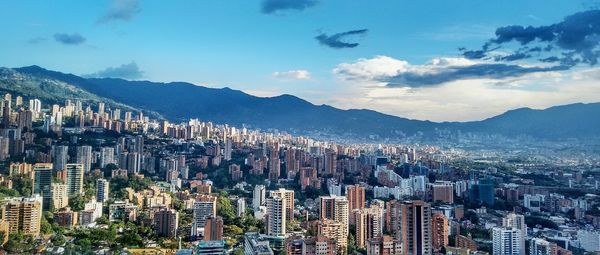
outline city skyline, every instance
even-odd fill
[[[210,87],[229,87],[260,96],[292,94],[316,104],[327,104],[344,109],[366,108],[402,117],[438,121],[456,121],[479,120],[521,107],[543,108],[570,103],[600,101],[598,70],[595,66],[598,32],[594,26],[598,12],[593,1],[510,1],[493,5],[468,1],[459,3],[383,1],[379,3],[311,0],[293,1],[276,0],[224,3],[220,1],[174,2],[164,5],[153,2],[127,0],[86,3],[60,2],[46,3],[25,1],[8,3],[2,18],[8,26],[5,33],[11,36],[0,44],[11,51],[0,51],[1,66],[14,67],[33,65],[89,77],[118,77],[132,80],[183,81]],[[516,36],[506,29],[513,25],[536,28]],[[554,36],[547,38],[540,31],[545,29]],[[588,32],[572,28],[591,26]],[[224,21],[222,13],[229,14]]]

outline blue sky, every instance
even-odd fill
[[[38,65],[49,69],[81,75],[106,77],[110,76],[157,81],[185,81],[212,87],[230,87],[261,96],[271,96],[285,93],[296,95],[317,104],[325,103],[342,108],[368,108],[399,116],[440,121],[481,119],[513,108],[526,106],[540,108],[557,104],[600,101],[595,64],[579,63],[564,68],[540,69],[564,65],[541,63],[536,56],[522,59],[517,62],[496,61],[497,56],[510,55],[522,48],[518,37],[485,52],[486,59],[464,59],[464,51],[481,49],[485,43],[494,38],[496,29],[512,25],[542,27],[561,22],[566,16],[594,9],[595,1],[553,0],[525,1],[445,1],[287,0],[240,0],[164,1],[152,0],[72,1],[2,1],[0,15],[3,38],[0,42],[0,65],[7,67]],[[498,75],[480,77],[473,73],[474,66],[488,68],[491,62],[498,65],[511,65],[509,76],[506,70]],[[453,71],[458,67],[471,67],[448,76],[448,65]],[[435,71],[435,77],[419,75]],[[513,73],[517,64],[519,75]],[[316,40],[320,34],[325,41]],[[539,68],[523,70],[532,66]]]

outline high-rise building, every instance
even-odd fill
[[[199,233],[198,230],[204,228],[206,222],[207,217],[216,217],[217,198],[215,196],[207,195],[201,195],[196,198],[196,200],[193,205],[193,213],[194,219],[193,224],[195,225],[193,228],[194,233]]]
[[[20,128],[26,128],[27,130],[31,130],[34,116],[33,118],[33,111],[27,110],[22,110],[18,112],[17,119],[17,127]]]
[[[11,121],[11,117],[10,116],[12,111],[11,108],[11,101],[6,99],[3,101],[2,116],[2,128],[9,128],[11,124],[10,121]]]
[[[279,189],[274,191],[270,191],[270,196],[272,197],[277,196],[285,199],[286,201],[286,218],[284,218],[288,221],[292,221],[294,218],[294,206],[295,208],[294,199],[294,191],[292,190],[288,190],[281,188]]]
[[[43,199],[42,206],[43,210],[49,210],[51,205],[52,200],[51,187],[53,177],[52,176],[52,163],[36,163],[33,168],[33,189],[31,193],[41,195]]]
[[[453,203],[454,187],[452,182],[442,181],[437,181],[434,183],[430,184],[430,188],[432,197],[432,201],[440,201],[445,203],[452,204]]]
[[[61,171],[65,169],[66,165],[68,162],[68,146],[60,145],[58,146],[54,146],[54,150],[53,165],[55,170]]]
[[[267,211],[267,234],[273,236],[284,236],[286,233],[286,225],[287,199],[282,196],[272,196],[266,199]]]
[[[470,190],[469,197],[477,202],[490,206],[494,206],[494,179],[491,177],[485,177],[487,178],[480,179],[477,184],[473,185]]]
[[[83,190],[84,168],[82,164],[66,164],[66,184],[67,182],[69,196],[77,195],[82,194]]]
[[[256,185],[254,189],[253,195],[253,199],[252,204],[254,210],[257,210],[259,206],[263,206],[265,204],[266,198],[266,189],[264,185]]]
[[[346,196],[349,203],[350,221],[351,224],[354,224],[354,215],[351,213],[356,209],[363,209],[365,206],[365,188],[357,184],[356,185],[352,185],[346,186]]]
[[[98,114],[104,114],[105,112],[105,103],[101,102],[99,102],[98,105]]]
[[[493,251],[493,255],[524,255],[525,251],[521,245],[522,231],[516,228],[495,227],[492,231]]]
[[[52,203],[52,208],[55,209],[61,209],[67,207],[69,202],[68,187],[66,184],[60,183],[54,183],[51,185]]]
[[[232,159],[232,144],[233,142],[231,138],[227,138],[225,142],[224,157],[225,160],[228,161]]]
[[[172,238],[176,237],[178,226],[179,214],[180,213],[173,209],[163,208],[156,212],[153,219],[154,223],[154,229],[157,236],[162,237]]]
[[[332,238],[336,241],[337,246],[341,249],[345,250],[347,246],[347,240],[349,224],[349,220],[348,209],[349,205],[347,197],[331,195],[332,196],[324,196],[320,197],[321,202],[320,209],[320,218],[324,229],[329,231],[322,232],[324,236]],[[330,234],[329,228],[340,228],[330,231],[336,231],[332,234]]]
[[[38,99],[30,99],[29,102],[29,110],[33,111],[36,117],[41,111],[42,107],[41,101]]]
[[[204,229],[204,240],[207,241],[219,240],[223,240],[223,221],[222,217],[218,216],[214,217],[208,217],[205,224]]]
[[[435,213],[432,217],[432,229],[431,227],[432,235],[431,233],[432,239],[432,248],[435,250],[439,250],[443,247],[447,247],[449,241],[448,237],[449,233],[449,227],[448,218],[443,214],[439,213]]]
[[[386,205],[386,229],[397,239],[401,239],[403,246],[403,254],[411,255],[424,254],[432,254],[431,239],[431,209],[429,204],[419,200],[411,201],[401,201],[391,200]]]
[[[100,149],[99,166],[102,168],[106,167],[106,165],[115,163],[114,158],[114,148],[112,147],[103,147]]]
[[[109,181],[105,179],[97,179],[96,182],[96,201],[101,202],[106,202],[110,198],[109,191]]]
[[[503,224],[502,226],[506,228],[513,228],[517,229],[521,231],[520,240],[520,250],[524,252],[525,252],[525,238],[527,235],[527,226],[525,222],[525,219],[523,215],[512,213],[508,213],[503,219]]]
[[[40,232],[40,226],[42,214],[42,204],[41,197],[37,196],[29,198],[18,198],[7,200],[3,206],[2,215],[2,219],[8,222],[9,226],[9,233],[12,234],[21,233],[25,235],[39,236]]]
[[[235,214],[239,217],[243,217],[245,215],[246,211],[246,202],[244,198],[239,198],[236,202],[237,204],[236,208],[237,210],[237,214]]]
[[[135,174],[139,173],[141,169],[141,164],[142,160],[141,155],[142,154],[134,152],[132,153],[128,153],[126,157],[127,159],[127,165],[126,169],[128,170],[128,173]]]
[[[325,154],[324,161],[324,170],[325,174],[332,175],[336,173],[337,163],[337,156],[336,152],[332,150],[328,150]]]
[[[280,159],[276,157],[274,157],[269,160],[269,170],[268,174],[269,180],[271,180],[273,182],[277,182],[280,176]]]
[[[366,248],[367,240],[381,236],[383,232],[383,209],[376,205],[372,205],[371,207],[362,209],[356,209],[353,211],[355,222],[355,226],[356,232],[355,234],[356,246],[362,248]]]
[[[81,164],[82,164],[84,169],[84,173],[86,173],[90,172],[91,168],[92,158],[92,147],[90,146],[81,146],[77,147],[76,159],[76,163]]]

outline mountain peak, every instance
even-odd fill
[[[174,121],[179,121],[194,118],[220,123],[264,129],[277,129],[298,134],[317,135],[321,138],[332,139],[351,139],[355,141],[364,141],[374,139],[390,142],[406,139],[436,139],[439,130],[455,131],[489,134],[502,134],[508,136],[528,135],[534,137],[553,139],[585,137],[598,137],[597,131],[600,127],[600,119],[591,116],[600,116],[600,103],[584,104],[579,103],[540,110],[528,108],[518,108],[485,120],[470,122],[448,122],[440,123],[402,118],[366,109],[357,109],[343,110],[327,105],[316,105],[288,93],[272,97],[257,97],[229,87],[219,88],[210,88],[183,82],[172,82],[168,83],[144,81],[131,81],[120,79],[88,79],[73,75],[47,70],[36,65],[12,69],[32,76],[52,79],[66,83],[86,91],[98,98],[104,98],[139,109],[158,113]],[[73,99],[61,94],[52,95],[47,98]],[[8,86],[20,81],[15,80],[5,84]],[[53,90],[45,93],[58,93]]]

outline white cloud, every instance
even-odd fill
[[[333,71],[337,76],[344,80],[355,80],[374,84],[379,86],[398,87],[414,87],[412,88],[438,86],[446,83],[463,80],[489,80],[502,81],[510,78],[514,79],[536,73],[548,73],[562,71],[569,68],[564,66],[536,66],[523,64],[494,62],[487,60],[472,60],[462,57],[446,57],[434,58],[427,63],[422,65],[417,65],[411,64],[406,61],[400,60],[385,56],[377,56],[371,59],[359,59],[352,63],[340,63]]]
[[[522,107],[542,108],[578,102],[600,102],[600,70],[588,69],[581,71],[567,71],[529,72],[518,76],[500,77],[480,77],[466,76],[466,78],[451,79],[434,86],[389,86],[384,78],[396,76],[406,73],[417,74],[430,74],[443,73],[448,68],[467,67],[484,63],[460,58],[436,58],[423,65],[413,65],[405,61],[385,56],[379,56],[369,59],[360,59],[351,63],[341,63],[332,71],[338,78],[338,84],[342,91],[329,103],[342,108],[367,108],[398,116],[417,119],[439,121],[458,121],[479,120],[497,115],[509,110]],[[523,64],[519,64],[524,68],[531,68]]]
[[[311,79],[311,75],[309,71],[305,70],[289,70],[291,71],[277,72],[272,73],[272,77],[277,78],[275,79],[290,80],[307,80]]]

